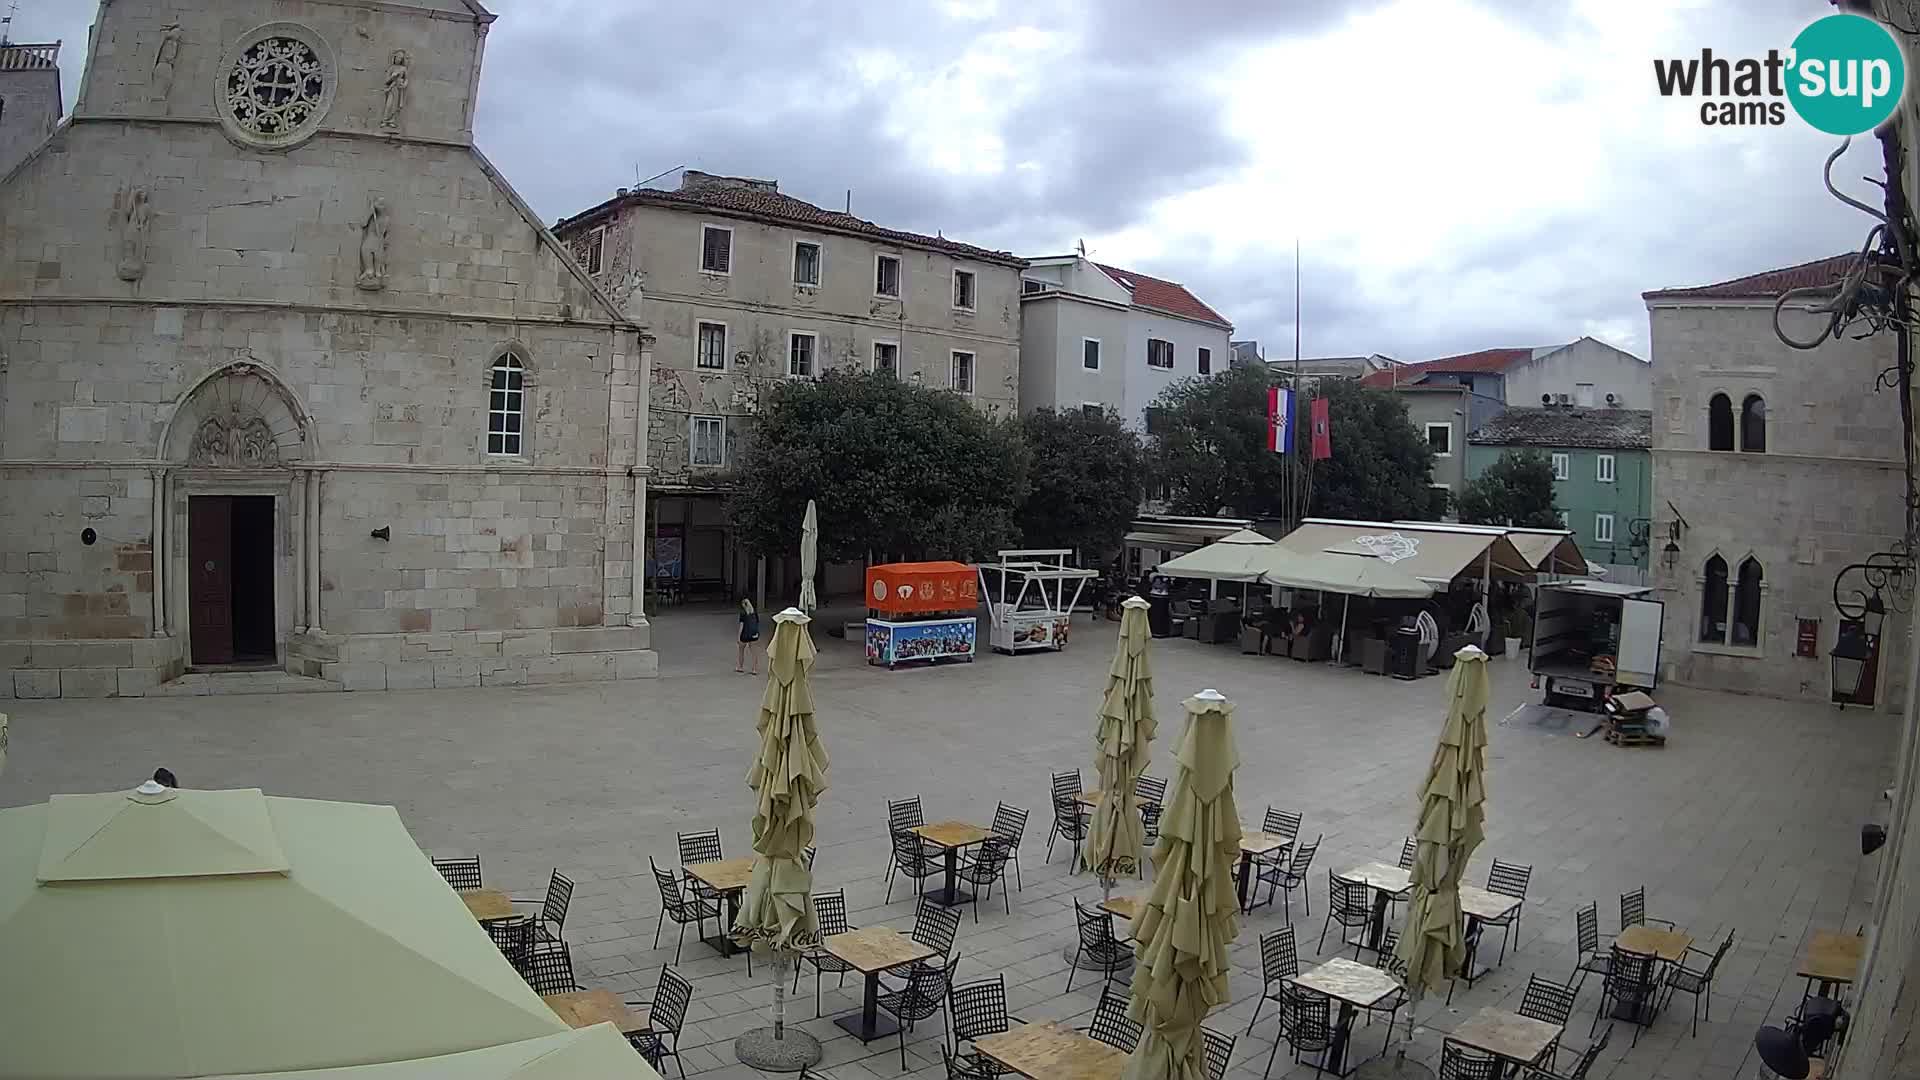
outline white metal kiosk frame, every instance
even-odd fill
[[[997,652],[1012,653],[1042,649],[1060,650],[1068,643],[1072,614],[1086,582],[1098,576],[1096,571],[1069,565],[1072,549],[1009,549],[998,552],[998,564],[981,563],[978,567],[982,597],[988,601],[991,629],[991,647]]]

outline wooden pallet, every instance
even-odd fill
[[[1665,746],[1665,736],[1651,734],[1642,730],[1621,730],[1609,724],[1605,736],[1606,741],[1617,746],[1627,747],[1644,746]]]

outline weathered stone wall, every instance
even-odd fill
[[[4,176],[48,137],[57,125],[63,109],[59,91],[58,69],[0,66],[0,130],[0,177]],[[0,54],[0,65],[5,65],[4,54]]]

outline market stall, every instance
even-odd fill
[[[941,561],[870,566],[866,574],[867,616],[865,625],[868,663],[892,668],[900,663],[974,657],[979,594],[974,568],[962,562]]]
[[[982,564],[978,569],[981,593],[989,598],[992,649],[1006,653],[1043,649],[1061,650],[1068,641],[1074,607],[1086,582],[1098,576],[1096,571],[1068,565],[1072,549],[1012,549],[1000,551],[998,564]]]

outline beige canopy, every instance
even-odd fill
[[[1587,560],[1568,530],[1543,530],[1514,528],[1507,531],[1506,537],[1537,572],[1551,574],[1568,574],[1582,576],[1587,575]]]
[[[1278,546],[1270,537],[1242,528],[1195,550],[1158,564],[1153,573],[1169,576],[1231,581],[1255,581],[1268,563],[1267,556]]]
[[[393,807],[262,796],[261,791],[176,791],[148,783],[136,791],[54,797],[49,803],[0,811],[0,970],[16,974],[0,982],[0,1078],[142,1078],[290,1072],[439,1057],[547,1037],[568,1030],[509,964],[407,833]],[[628,1075],[651,1076],[636,1053]]]
[[[1434,594],[1433,586],[1378,557],[1354,553],[1330,552],[1303,552],[1276,545],[1270,567],[1262,572],[1261,580],[1267,584],[1376,598],[1424,599]]]
[[[656,1080],[657,1074],[611,1024],[599,1024],[585,1029],[571,1030],[506,1045],[429,1058],[294,1072],[233,1074],[208,1080],[595,1080],[626,1077]]]
[[[1444,588],[1457,578],[1477,580],[1486,574],[1497,580],[1531,581],[1535,569],[1501,532],[1484,528],[1433,523],[1419,524],[1357,521],[1309,518],[1279,542],[1292,551],[1370,554],[1431,585]]]

